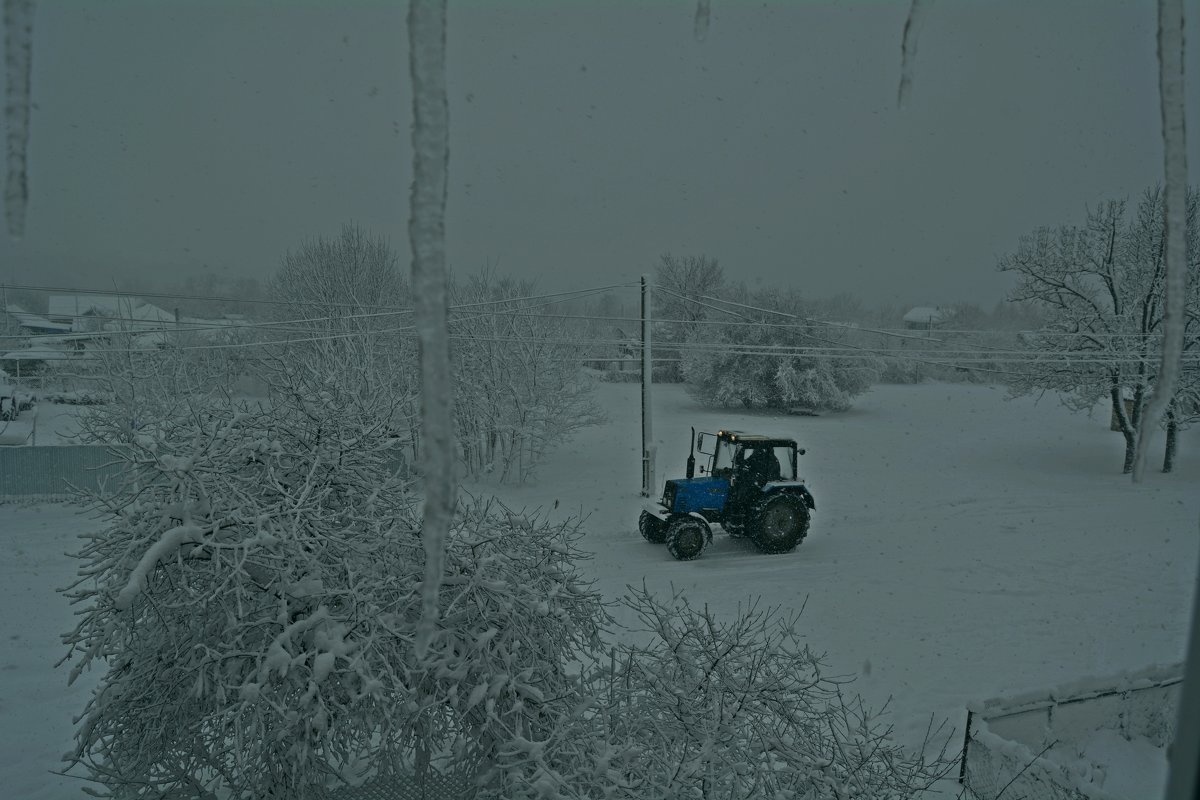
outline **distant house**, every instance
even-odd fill
[[[950,310],[939,307],[922,306],[913,308],[906,313],[903,318],[904,327],[909,330],[922,330],[927,331],[936,329],[946,324],[951,318]]]
[[[158,307],[134,297],[122,295],[52,295],[49,299],[49,322],[71,325],[74,331],[123,328],[128,329],[160,329],[175,322],[175,315]]]
[[[46,317],[29,312],[14,304],[9,304],[4,311],[5,320],[4,329],[9,330],[18,329],[22,335],[48,335],[66,333],[71,331],[71,324],[54,323]]]

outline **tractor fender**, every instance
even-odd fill
[[[643,504],[642,511],[656,518],[664,524],[668,522],[671,515],[659,502],[647,502]]]
[[[815,510],[815,501],[812,495],[803,483],[796,481],[776,481],[766,483],[762,488],[763,494],[795,494],[801,496],[806,506],[811,510]]]

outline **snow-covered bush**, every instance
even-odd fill
[[[236,380],[238,368],[232,363],[229,350],[206,347],[188,339],[186,334],[171,338],[166,347],[149,347],[139,344],[136,334],[128,331],[113,331],[109,336],[94,343],[88,361],[79,367],[73,378],[88,388],[59,394],[63,402],[89,406],[80,417],[81,437],[89,443],[131,443],[139,436],[147,434],[167,420],[190,414],[193,408],[203,406]]]
[[[462,308],[450,317],[458,458],[468,475],[492,474],[501,480],[525,481],[549,449],[565,440],[572,432],[602,418],[591,398],[591,382],[583,373],[580,347],[560,321],[522,299],[534,293],[532,285],[485,272],[450,285],[451,303]],[[267,350],[273,363],[305,363],[309,370],[351,380],[369,395],[383,387],[401,401],[391,432],[403,441],[406,460],[415,464],[421,445],[417,414],[417,349],[409,289],[399,269],[396,256],[387,243],[355,226],[345,226],[336,239],[316,238],[286,255],[269,288],[279,303],[275,340],[287,338],[292,342]]]
[[[695,335],[686,351],[682,369],[692,394],[703,403],[720,407],[821,410],[846,410],[854,397],[866,391],[877,379],[882,365],[874,353],[849,341],[852,331],[841,325],[821,324],[805,319],[800,298],[792,293],[765,293],[742,298],[746,303],[765,310],[739,310],[739,318],[721,326],[707,326]]]
[[[618,784],[605,796],[626,798],[691,797],[751,798],[774,797],[838,800],[851,797],[890,800],[914,797],[945,775],[954,764],[944,759],[948,734],[938,756],[927,762],[921,753],[908,754],[890,740],[890,731],[879,717],[843,691],[846,680],[826,675],[821,660],[810,651],[795,628],[799,613],[788,615],[752,604],[727,621],[691,607],[681,594],[666,603],[642,589],[629,595],[624,602],[642,621],[641,638],[614,651],[604,714],[606,745],[599,759],[607,775]]]
[[[67,593],[81,608],[80,624],[67,637],[74,676],[91,667],[104,671],[80,720],[72,762],[83,765],[92,779],[123,797],[210,796],[219,791],[238,798],[305,798],[333,785],[354,784],[396,772],[418,777],[431,771],[464,771],[516,798],[545,778],[557,755],[546,741],[574,715],[580,692],[569,666],[597,647],[603,608],[578,577],[575,524],[550,522],[479,502],[461,509],[447,544],[437,630],[425,660],[414,656],[425,556],[412,497],[392,473],[390,445],[350,412],[346,398],[331,390],[295,405],[282,396],[260,409],[229,402],[194,409],[134,441],[125,486],[94,506],[110,523],[85,539],[79,580]]]
[[[321,380],[341,383],[368,397],[384,392],[396,399],[397,412],[390,422],[390,435],[403,442],[406,461],[414,462],[421,442],[417,417],[417,352],[412,319],[411,293],[395,252],[386,240],[354,225],[344,225],[336,238],[316,237],[284,255],[267,288],[276,302],[274,322],[264,332],[264,338],[277,343],[259,352],[257,360],[269,362],[268,375],[282,371],[294,374],[306,371]]]
[[[534,285],[484,272],[451,284],[452,303],[460,308],[451,318],[452,357],[455,374],[456,428],[463,463],[469,475],[492,474],[502,481],[524,482],[549,451],[580,429],[603,420],[602,412],[593,399],[593,379],[585,373],[581,358],[581,345],[573,341],[563,322],[520,299],[534,294]]]

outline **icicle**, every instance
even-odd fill
[[[904,26],[902,38],[902,53],[901,76],[898,92],[898,106],[903,107],[906,99],[911,90],[913,66],[916,56],[918,32],[922,21],[924,6],[923,0],[912,0],[907,18]]]
[[[710,0],[698,0],[694,21],[694,35],[697,41],[704,41],[707,36],[710,22],[711,8]]]
[[[1151,433],[1157,426],[1177,387],[1183,348],[1187,270],[1185,233],[1186,229],[1187,177],[1185,121],[1183,11],[1182,0],[1159,0],[1158,52],[1160,71],[1160,98],[1164,151],[1165,260],[1166,266],[1162,363],[1157,380],[1140,425],[1133,471],[1133,482],[1141,482]]]
[[[33,0],[5,0],[4,15],[6,66],[6,102],[5,106],[6,148],[5,215],[9,236],[20,237],[24,232],[26,206],[28,198],[27,155],[30,124]]]
[[[414,117],[412,133],[414,169],[410,207],[409,235],[412,254],[414,314],[419,344],[421,390],[422,448],[424,501],[422,534],[426,555],[425,577],[422,587],[422,615],[416,638],[417,657],[424,659],[435,630],[445,543],[451,525],[455,494],[453,467],[452,392],[449,363],[447,294],[445,264],[445,215],[448,155],[448,110],[445,63],[446,33],[446,0],[410,0],[408,22]]]

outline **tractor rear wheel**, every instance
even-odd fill
[[[681,515],[671,519],[668,523],[666,533],[666,541],[668,552],[678,560],[692,560],[700,556],[711,538],[711,533],[707,524],[694,517]]]
[[[808,510],[802,498],[794,495],[776,494],[766,499],[755,512],[752,533],[755,542],[762,552],[772,554],[787,553],[799,545],[807,533],[809,522]]]
[[[661,519],[647,511],[643,510],[639,519],[639,530],[644,539],[652,543],[661,544],[666,541],[666,531],[667,525]]]

